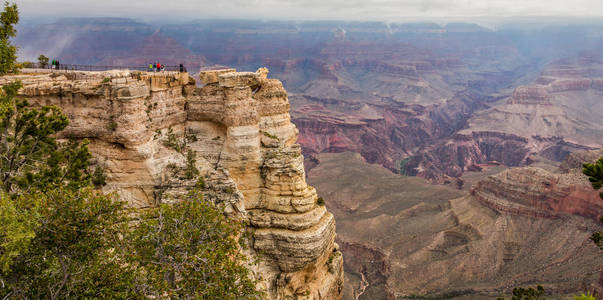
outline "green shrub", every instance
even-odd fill
[[[273,139],[278,140],[280,139],[276,136],[269,133],[265,131],[262,131],[263,135],[267,137]]]
[[[106,185],[106,177],[105,177],[103,168],[98,165],[97,165],[93,174],[92,175],[92,182],[95,187],[101,187],[105,185]]]
[[[158,208],[153,209],[144,214],[140,223],[128,239],[133,246],[133,258],[145,276],[140,278],[143,294],[158,299],[259,299],[264,295],[256,290],[255,281],[251,279],[250,272],[244,265],[248,258],[239,251],[240,244],[236,238],[243,230],[241,223],[224,216],[223,212],[210,202],[203,199],[202,194],[198,191],[192,191],[185,201],[171,205],[163,204]]]
[[[316,202],[318,205],[323,206],[325,205],[325,201],[324,198],[320,197],[318,197],[317,200],[317,202]]]
[[[593,294],[592,294],[589,292],[587,292],[587,294],[582,293],[580,296],[575,296],[574,299],[577,300],[596,300],[596,299]]]
[[[115,121],[113,117],[111,117],[107,126],[108,130],[111,131],[116,131],[118,125],[116,121]]]
[[[196,155],[194,151],[190,150],[188,150],[187,155],[187,163],[185,169],[185,178],[190,180],[199,175],[199,171],[196,167]]]

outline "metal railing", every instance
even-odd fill
[[[97,65],[67,64],[59,64],[58,68],[49,64],[44,65],[37,63],[26,63],[22,66],[25,68],[36,69],[54,70],[77,71],[97,71],[120,70],[128,70],[149,71],[153,71],[153,69],[149,69],[148,65],[146,66],[109,66],[105,65],[101,66]],[[164,71],[174,71],[178,72],[182,71],[186,72],[186,68],[183,67],[181,71],[181,66],[164,66]]]

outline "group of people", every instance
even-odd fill
[[[158,62],[155,63],[153,63],[149,64],[149,71],[156,72],[160,71],[164,71],[165,67],[166,66]]]
[[[149,72],[153,72],[164,71],[165,69],[165,65],[158,62],[156,63],[150,63],[148,66],[148,68]],[[185,68],[183,64],[180,64],[179,67],[179,72],[187,72],[186,66]]]
[[[51,69],[58,69],[60,68],[60,64],[59,60],[53,59],[51,62]]]

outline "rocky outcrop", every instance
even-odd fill
[[[343,286],[342,256],[335,242],[335,220],[325,207],[317,204],[316,190],[306,184],[301,149],[296,143],[298,131],[290,121],[287,93],[279,80],[267,78],[267,68],[255,72],[236,72],[232,70],[207,71],[200,75],[204,87],[196,87],[195,80],[186,73],[109,72],[99,73],[86,72],[6,77],[1,81],[20,79],[25,85],[19,94],[35,105],[58,105],[72,122],[61,135],[90,141],[90,148],[97,163],[104,168],[107,179],[106,192],[115,191],[132,206],[142,208],[173,200],[194,184],[196,179],[186,175],[185,169],[193,166],[199,170],[206,183],[205,196],[224,207],[225,212],[246,220],[253,231],[249,255],[261,255],[258,265],[253,267],[254,273],[271,299],[292,297],[312,299],[340,299]]]
[[[597,220],[603,212],[603,204],[598,194],[588,183],[588,179],[577,170],[562,174],[552,173],[539,168],[526,167],[510,169],[489,177],[478,183],[471,193],[481,204],[497,211],[534,217],[557,218],[564,214],[573,214]]]
[[[515,89],[512,96],[507,103],[512,104],[531,104],[546,105],[550,105],[550,97],[547,91],[544,87],[536,86],[520,86]]]
[[[560,166],[560,170],[566,173],[569,172],[573,169],[581,169],[584,163],[593,163],[601,157],[603,157],[603,149],[596,150],[589,150],[577,151],[573,152],[566,156],[566,157],[562,162]]]
[[[599,280],[601,250],[589,239],[592,233],[603,229],[597,218],[603,212],[602,201],[589,185],[588,180],[578,172],[560,174],[534,168],[514,168],[484,180],[485,174],[501,171],[503,167],[486,168],[484,174],[474,173],[464,177],[465,185],[474,187],[472,196],[467,189],[458,190],[450,185],[433,185],[422,178],[394,175],[378,165],[366,163],[359,155],[350,153],[319,154],[320,165],[310,171],[309,181],[323,192],[328,208],[337,217],[337,238],[345,256],[346,288],[345,299],[391,299],[412,298],[418,295],[432,299],[495,299],[501,295],[509,295],[514,287],[541,285],[552,295],[574,295],[581,291],[600,289]]]
[[[405,165],[405,174],[423,177],[438,182],[443,181],[450,177],[459,177],[472,166],[485,163],[504,164],[510,166],[517,166],[524,164],[530,153],[528,146],[528,139],[516,135],[493,132],[474,132],[470,134],[457,134],[450,140],[436,144],[431,147],[427,147],[420,152],[410,157]]]

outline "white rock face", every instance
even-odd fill
[[[280,81],[267,78],[268,70],[263,68],[255,72],[237,72],[232,69],[202,72],[199,77],[205,86],[199,88],[187,73],[155,73],[120,71],[9,76],[0,79],[0,84],[19,79],[25,84],[19,94],[35,105],[55,105],[60,107],[72,122],[61,135],[90,140],[90,149],[98,163],[104,168],[107,179],[106,192],[115,191],[133,207],[143,208],[171,201],[195,184],[195,179],[187,179],[183,172],[187,162],[187,151],[193,151],[197,166],[206,183],[205,197],[224,206],[225,212],[248,221],[254,233],[250,255],[261,253],[259,265],[251,267],[271,299],[295,298],[310,299],[340,299],[343,286],[343,260],[335,241],[335,219],[323,206],[317,205],[317,196],[314,188],[306,184],[301,149],[296,143],[298,131],[290,121],[287,94]]]

